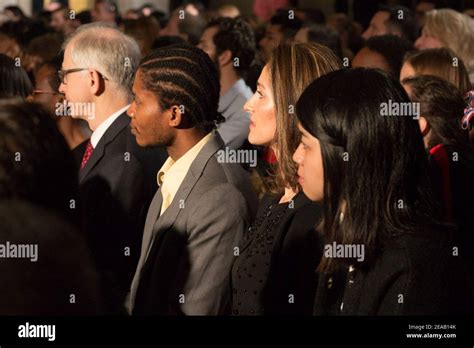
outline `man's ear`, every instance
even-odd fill
[[[422,134],[423,138],[424,137],[428,134],[430,130],[430,126],[428,122],[425,118],[421,116],[418,121],[419,123],[420,130]]]
[[[96,70],[90,69],[88,72],[89,76],[90,86],[90,91],[92,95],[98,95],[103,94],[105,81],[101,78],[99,74]]]
[[[184,121],[183,117],[184,111],[184,106],[172,105],[167,111],[168,114],[169,112],[168,121],[168,125],[171,127],[177,128],[181,125],[182,125]]]
[[[230,63],[232,64],[232,53],[230,50],[226,50],[222,52],[218,57],[219,66],[224,66]]]

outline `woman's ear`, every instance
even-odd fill
[[[421,132],[423,137],[426,137],[430,130],[430,127],[428,122],[425,118],[421,116],[418,121],[419,123],[420,130]]]

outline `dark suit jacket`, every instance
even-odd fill
[[[102,285],[108,311],[112,313],[124,311],[123,302],[130,285],[139,256],[141,239],[147,208],[152,196],[153,185],[151,181],[146,179],[151,166],[161,166],[166,156],[162,155],[161,163],[157,161],[152,165],[144,163],[139,156],[140,149],[129,129],[130,118],[124,113],[114,121],[101,138],[84,168],[79,173],[79,202],[83,215],[83,227],[102,279]],[[75,157],[79,166],[87,141],[74,149]]]
[[[316,225],[321,218],[322,208],[320,204],[312,202],[301,192],[294,199],[294,207],[291,212],[279,226],[270,265],[269,275],[266,286],[264,302],[264,310],[266,315],[311,315],[317,286],[317,277],[316,270],[322,255],[323,248],[322,241],[316,230]],[[296,301],[289,303],[287,294],[293,294]]]
[[[239,246],[243,233],[252,220],[256,210],[257,199],[247,174],[239,164],[218,163],[216,152],[223,149],[224,144],[217,132],[202,149],[195,159],[167,210],[160,216],[162,201],[161,188],[156,194],[149,208],[144,231],[140,260],[132,283],[129,304],[129,311],[134,314],[187,315],[211,315],[222,314],[228,308],[229,298],[229,290],[228,285],[231,265],[234,258],[235,248]]]
[[[470,313],[472,309],[472,294],[465,276],[461,260],[458,256],[453,256],[453,242],[449,231],[441,231],[428,228],[412,234],[407,234],[394,238],[380,253],[376,258],[372,266],[367,269],[357,269],[349,275],[346,269],[329,275],[320,275],[314,310],[315,315],[432,315]]]

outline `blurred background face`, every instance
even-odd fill
[[[415,71],[410,63],[406,62],[405,62],[402,67],[400,74],[400,81],[401,81],[406,78],[415,76],[416,75]]]
[[[66,24],[66,20],[64,16],[65,14],[63,10],[52,12],[50,26],[57,32],[64,32],[64,28]]]
[[[93,10],[92,11],[91,15],[94,22],[114,22],[115,20],[115,14],[112,12],[108,11],[107,6],[105,3],[96,3]]]
[[[428,1],[422,1],[416,6],[415,11],[415,16],[418,24],[421,28],[424,24],[425,16],[427,12],[434,9],[435,8],[435,4]]]
[[[268,65],[266,65],[263,70],[257,82],[257,89],[253,96],[247,102],[244,106],[244,110],[250,113],[251,119],[248,139],[251,144],[262,146],[270,146],[272,143],[276,133],[276,117],[275,108]]]
[[[51,115],[55,115],[56,103],[62,102],[63,96],[59,93],[55,93],[51,87],[49,82],[49,78],[56,73],[52,68],[46,65],[41,66],[35,75],[35,90],[33,94],[33,101],[38,103],[42,105]]]
[[[296,34],[294,38],[294,42],[299,43],[307,43],[308,41],[308,32],[309,28],[301,28]]]
[[[156,95],[152,92],[145,89],[142,80],[142,75],[140,70],[137,71],[132,90],[134,95],[134,99],[126,113],[131,117],[130,127],[132,133],[136,138],[137,144],[141,147],[159,145],[170,145],[173,132],[173,128],[168,126],[166,121],[170,111],[162,111],[159,105]]]
[[[266,29],[265,36],[261,39],[259,43],[260,47],[260,53],[262,60],[266,62],[269,58],[272,51],[283,42],[283,34],[280,29],[280,25],[275,25],[269,24]]]
[[[377,68],[385,71],[390,72],[390,67],[383,56],[378,53],[373,51],[366,47],[364,47],[357,53],[352,62],[352,67],[355,68],[361,67],[370,68]]]
[[[293,156],[293,160],[298,164],[298,181],[307,197],[313,201],[322,201],[324,197],[324,172],[320,142],[313,136],[300,126],[298,127],[302,135],[301,141]]]
[[[173,36],[178,36],[180,35],[179,26],[179,13],[178,11],[174,11],[171,15],[168,22],[166,26],[160,30],[159,35],[162,36],[168,36],[166,35]]]
[[[388,31],[385,23],[389,18],[390,16],[388,12],[382,11],[378,11],[372,18],[368,28],[367,29],[361,36],[365,39],[369,39],[370,37],[383,35],[388,34]]]
[[[198,45],[196,46],[198,47],[208,54],[211,59],[216,65],[216,67],[218,66],[217,62],[217,58],[216,47],[213,40],[214,35],[218,33],[218,28],[216,27],[210,27],[205,30],[202,35]]]
[[[427,49],[435,48],[439,48],[443,47],[443,45],[440,40],[433,36],[431,36],[426,33],[425,29],[423,29],[422,32],[421,36],[415,41],[415,47],[420,50]]]

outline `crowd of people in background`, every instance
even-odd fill
[[[148,3],[139,8],[119,9],[113,0],[95,0],[93,8],[78,13],[56,0],[40,12],[28,17],[18,6],[6,6],[0,15],[0,265],[5,294],[0,301],[0,315],[380,315],[473,314],[474,306],[474,3],[465,0],[463,7],[440,0],[354,2],[350,12],[345,1],[336,1],[336,13],[326,14],[318,8],[299,7],[297,1],[254,1],[252,16],[242,16],[237,1],[211,9],[198,1],[183,1],[165,13]],[[24,260],[5,251],[15,245],[38,246],[37,260]],[[370,13],[369,18],[360,17],[359,4]]]

